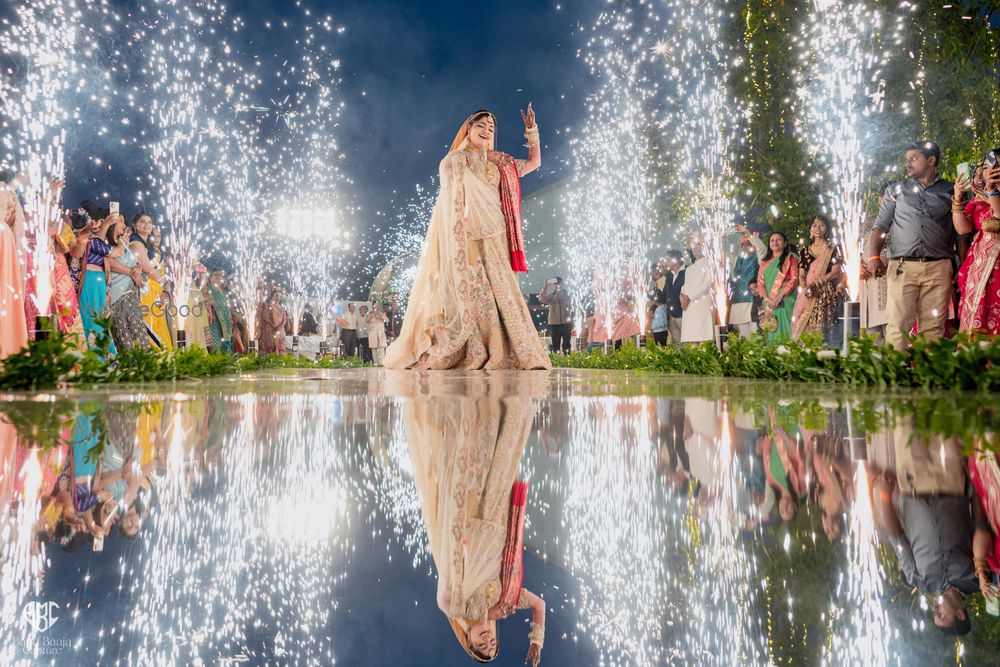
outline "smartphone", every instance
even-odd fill
[[[957,165],[957,178],[960,180],[964,178],[970,182],[965,189],[968,190],[971,188],[971,168],[969,162],[964,162]]]
[[[110,215],[114,216],[119,214],[119,202],[115,201],[111,201],[113,202],[109,202],[109,207]]]

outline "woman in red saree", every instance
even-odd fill
[[[491,111],[477,111],[463,123],[447,155],[440,163],[440,191],[429,226],[400,335],[386,350],[384,366],[392,369],[550,369],[551,363],[520,290],[515,271],[527,271],[520,215],[520,177],[538,168],[541,163],[538,130],[531,104],[523,115],[529,151],[528,160],[517,160],[493,149],[497,121]]]
[[[984,164],[976,173],[971,186],[973,197],[969,202],[964,202],[965,192],[970,184],[968,179],[959,179],[955,184],[953,199],[953,223],[958,235],[975,234],[971,245],[957,276],[957,280],[961,297],[959,304],[960,331],[987,333],[993,335],[1000,334],[1000,249],[1000,166],[989,167]]]
[[[994,598],[998,596],[997,588],[993,582],[993,573],[1000,573],[1000,462],[997,454],[984,448],[980,442],[976,452],[968,458],[969,477],[975,489],[979,505],[973,509],[977,529],[973,537],[973,561],[980,588],[985,596]]]

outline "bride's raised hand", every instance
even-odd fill
[[[536,122],[535,113],[533,110],[531,102],[529,102],[528,106],[526,111],[522,110],[521,113],[526,129],[530,129],[535,127]]]

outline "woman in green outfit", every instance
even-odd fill
[[[763,303],[759,321],[760,329],[765,332],[769,341],[791,338],[792,329],[792,317],[795,301],[795,292],[798,284],[799,270],[798,259],[784,233],[776,231],[770,235],[768,243],[769,249],[763,259],[758,273],[757,292]]]
[[[234,353],[234,342],[233,337],[232,314],[227,294],[224,289],[224,271],[216,270],[211,273],[211,278],[208,286],[211,341],[212,351],[230,354]]]

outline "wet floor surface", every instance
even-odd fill
[[[993,450],[998,418],[989,397],[911,394],[875,395],[808,387],[588,371],[411,373],[368,370],[271,374],[171,387],[0,397],[3,619],[0,663],[72,665],[475,665],[468,652],[497,653],[496,665],[523,665],[532,623],[544,617],[542,664],[561,665],[989,664],[1000,651],[1000,622],[981,592],[975,555],[985,552],[992,578],[996,526],[1000,525],[1000,470]],[[527,483],[526,501],[512,492]]]

